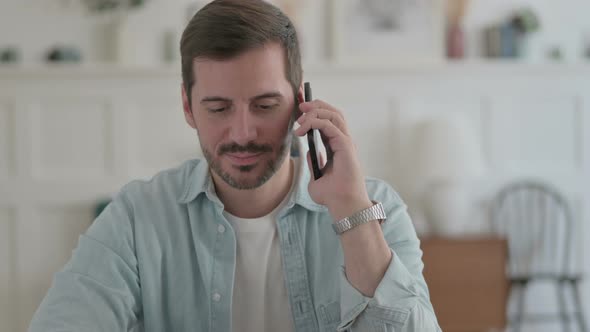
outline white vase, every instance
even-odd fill
[[[108,23],[105,27],[105,49],[106,59],[108,62],[123,66],[151,66],[156,65],[160,62],[161,52],[156,44],[152,31],[146,31],[146,26],[149,27],[149,23],[146,23],[146,18],[139,13],[126,10],[121,10],[110,17]]]
[[[465,236],[468,232],[470,199],[466,185],[459,182],[447,181],[449,182],[438,182],[431,185],[425,195],[425,209],[427,218],[434,235],[442,237],[458,237]]]
[[[126,15],[122,12],[109,13],[100,18],[100,34],[101,36],[99,45],[101,57],[105,62],[113,64],[119,64],[121,57],[121,32],[122,28],[125,24]]]

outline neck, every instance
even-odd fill
[[[289,192],[293,179],[293,166],[290,157],[287,156],[278,170],[268,181],[258,188],[249,190],[241,190],[234,188],[229,185],[215,173],[211,172],[217,195],[223,203],[226,211],[235,216],[242,218],[258,218],[266,215],[273,211],[283,200]]]

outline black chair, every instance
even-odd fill
[[[571,320],[576,320],[579,331],[587,331],[580,298],[579,282],[582,276],[572,270],[570,259],[574,249],[572,234],[573,221],[571,210],[568,203],[558,191],[546,184],[536,181],[523,180],[510,185],[499,192],[493,200],[491,209],[494,232],[508,239],[508,268],[511,284],[511,293],[517,297],[517,311],[510,323],[513,331],[520,331],[523,321],[535,321],[560,320],[564,331],[569,331]],[[528,285],[536,281],[547,281],[555,284],[558,303],[557,314],[549,314],[525,315],[525,293]],[[570,286],[573,294],[574,312],[566,313],[566,286]]]

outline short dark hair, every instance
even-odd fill
[[[190,102],[190,92],[195,80],[193,69],[193,60],[200,57],[221,60],[231,59],[247,51],[271,42],[278,42],[285,51],[286,62],[285,75],[292,88],[295,95],[301,84],[302,76],[301,54],[296,30],[292,22],[280,9],[262,0],[215,0],[206,5],[194,15],[183,32],[180,43],[183,83]]]

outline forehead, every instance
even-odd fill
[[[292,89],[286,77],[286,64],[285,53],[279,43],[270,43],[245,52],[234,58],[223,60],[217,60],[205,58],[195,59],[193,68],[196,80],[194,92],[198,95],[220,95],[228,97],[248,97],[271,90],[279,90],[284,94]]]

